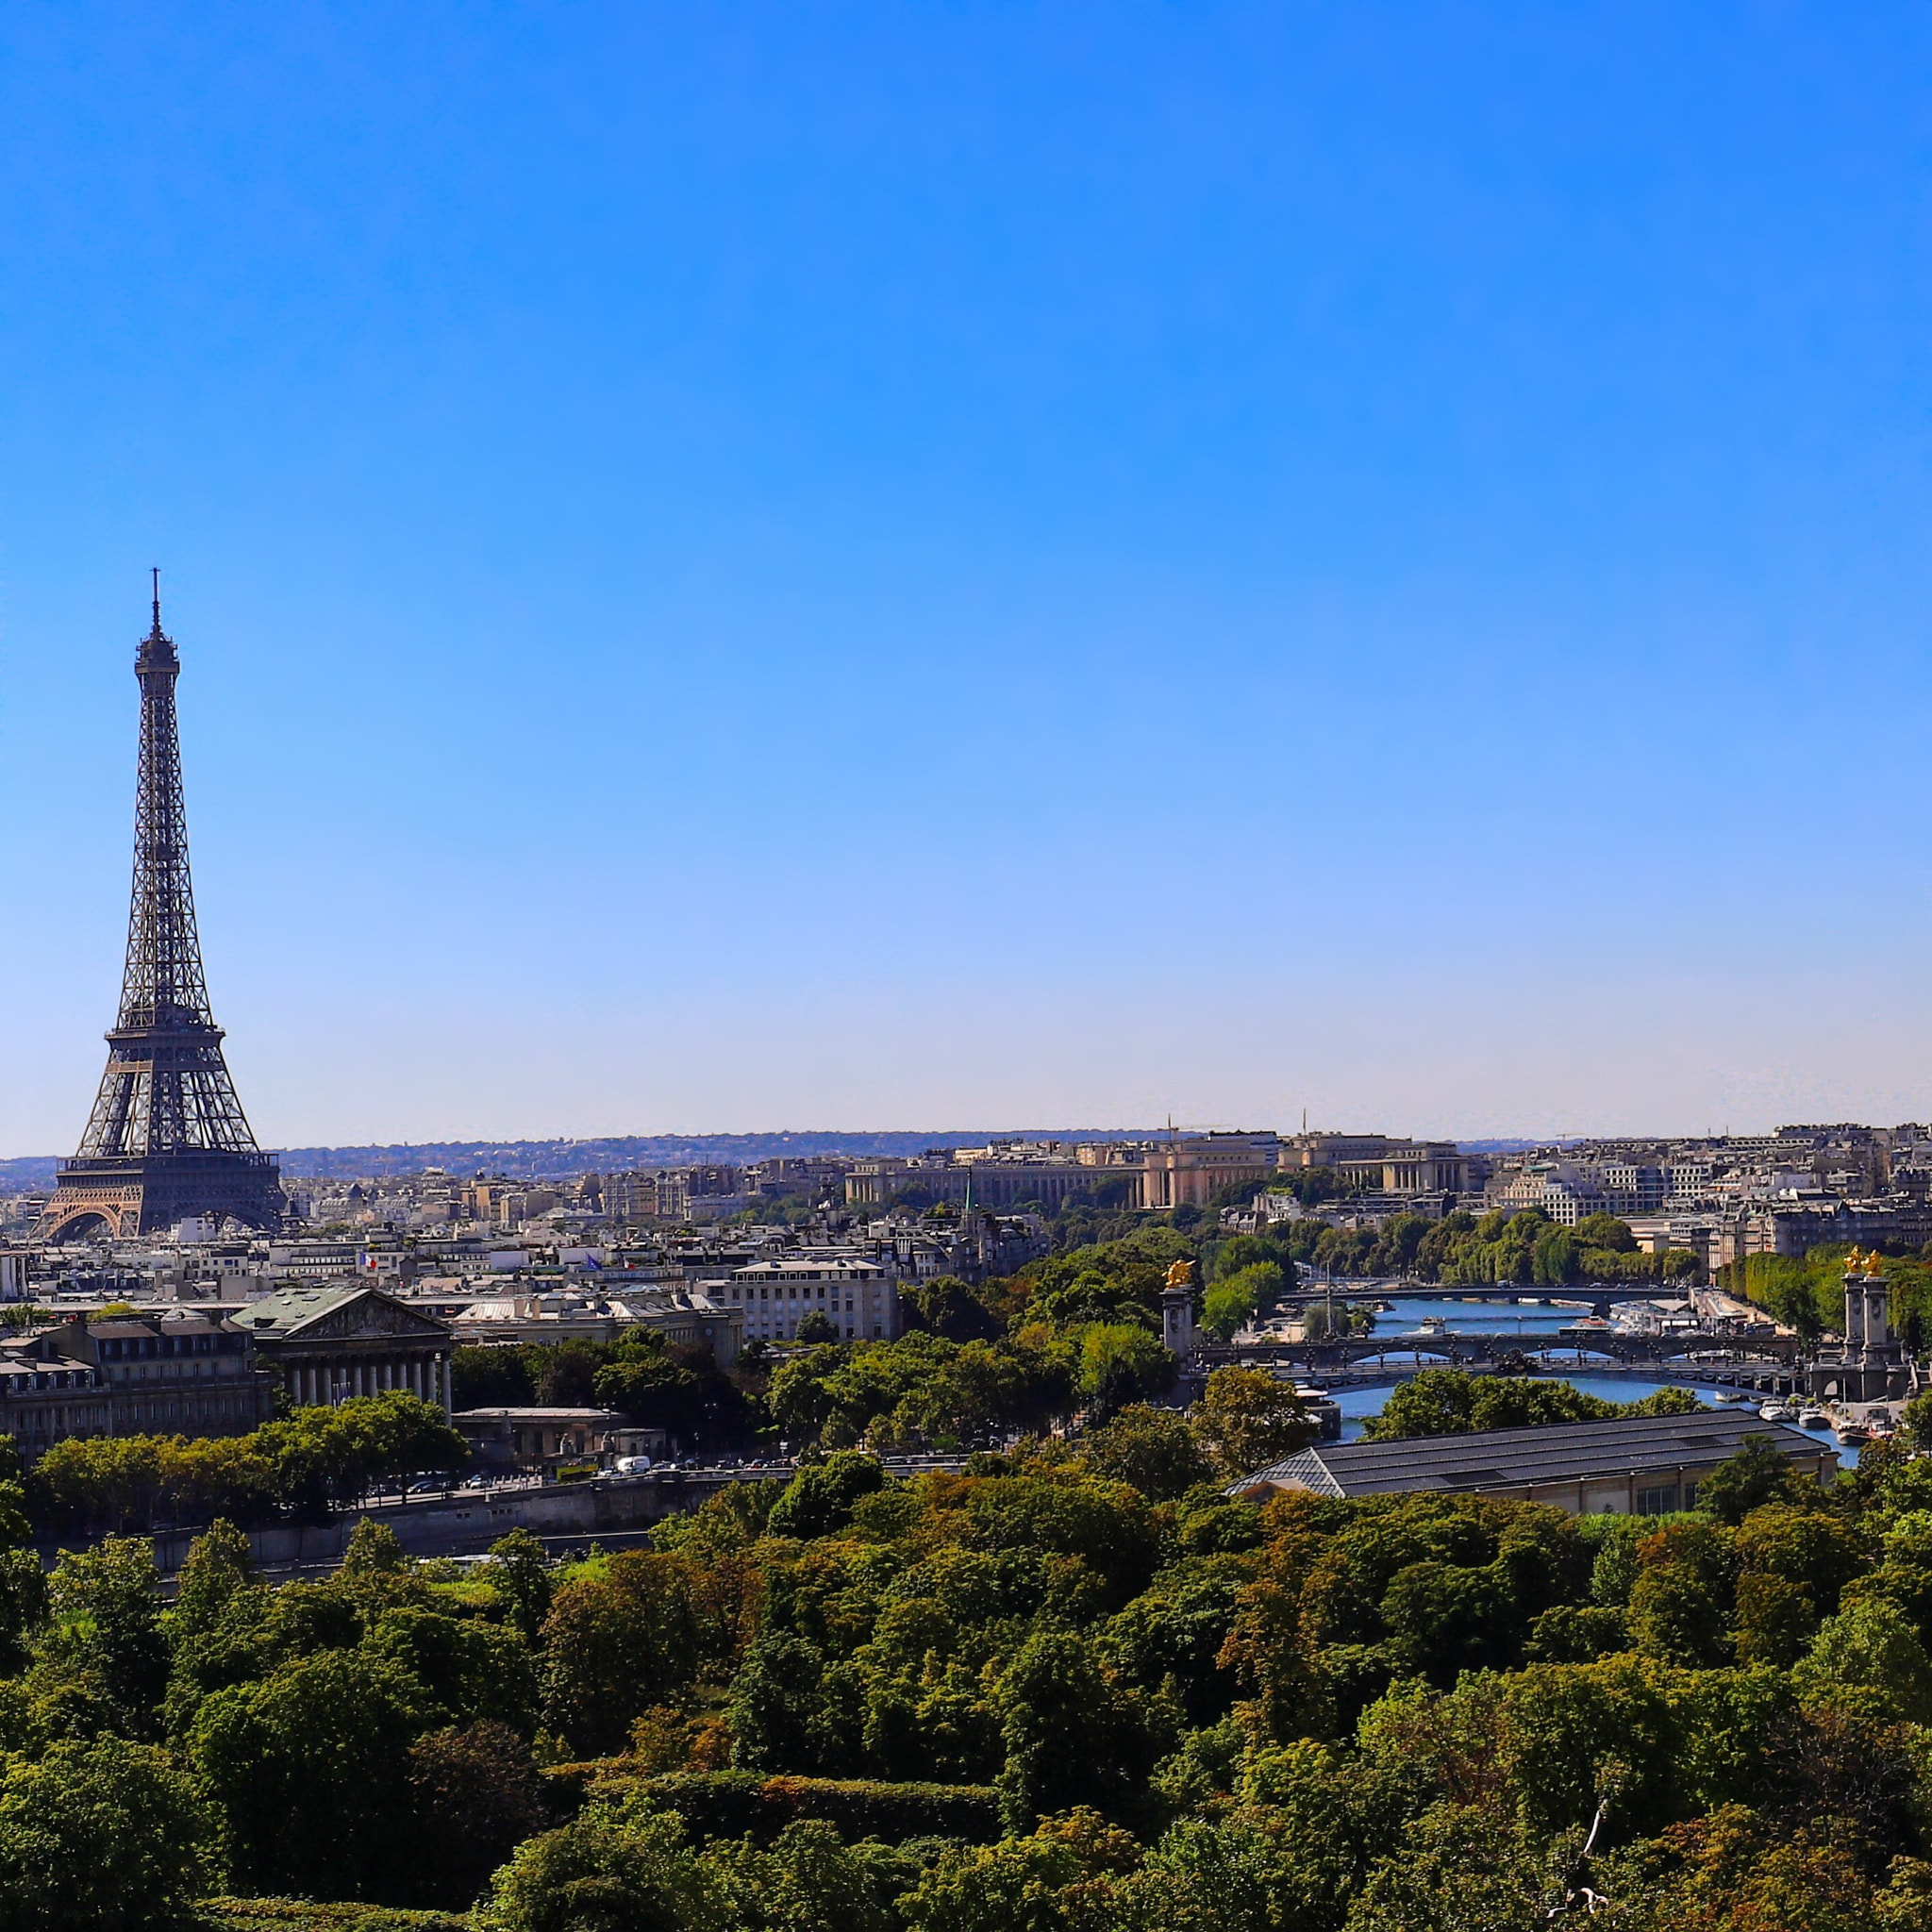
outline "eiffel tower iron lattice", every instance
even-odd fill
[[[190,875],[175,692],[180,659],[161,626],[157,570],[151,631],[138,647],[135,668],[142,697],[133,884],[123,990],[108,1063],[79,1149],[58,1171],[56,1191],[36,1233],[46,1241],[104,1233],[122,1238],[167,1228],[189,1217],[231,1218],[257,1228],[276,1229],[286,1210],[276,1163],[258,1148],[232,1082],[208,1004]]]

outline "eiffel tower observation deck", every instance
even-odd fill
[[[231,1219],[262,1230],[279,1228],[286,1208],[275,1160],[258,1149],[229,1074],[207,993],[190,875],[175,692],[180,664],[173,641],[162,632],[157,570],[151,630],[138,647],[135,668],[142,697],[133,886],[123,991],[106,1070],[79,1149],[58,1171],[57,1189],[35,1235],[47,1242],[105,1235],[125,1238],[170,1228],[186,1218]]]

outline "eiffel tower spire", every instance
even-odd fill
[[[123,991],[107,1066],[80,1147],[59,1172],[56,1193],[37,1232],[43,1241],[103,1234],[126,1237],[170,1227],[187,1216],[233,1218],[261,1229],[277,1227],[285,1208],[275,1162],[259,1151],[228,1074],[206,989],[190,874],[175,693],[180,665],[174,642],[161,629],[158,568],[154,574],[152,628],[137,648],[135,670],[142,695],[133,881]]]

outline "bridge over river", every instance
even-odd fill
[[[1674,1283],[1578,1284],[1563,1288],[1513,1289],[1507,1285],[1448,1287],[1399,1278],[1340,1279],[1321,1284],[1304,1282],[1275,1297],[1279,1306],[1307,1307],[1329,1301],[1400,1300],[1409,1301],[1504,1303],[1525,1306],[1590,1307],[1601,1313],[1616,1303],[1684,1298],[1685,1291]]]
[[[1228,1362],[1265,1369],[1281,1379],[1308,1379],[1326,1386],[1400,1381],[1430,1367],[1453,1367],[1471,1374],[1523,1373],[1552,1374],[1624,1374],[1655,1381],[1685,1381],[1782,1393],[1797,1391],[1804,1382],[1803,1345],[1796,1337],[1766,1338],[1724,1351],[1708,1345],[1686,1351],[1685,1338],[1594,1335],[1582,1344],[1544,1336],[1464,1331],[1445,1336],[1359,1337],[1309,1343],[1280,1341],[1201,1347],[1195,1359],[1202,1372]]]

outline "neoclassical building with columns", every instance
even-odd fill
[[[272,1373],[295,1407],[330,1406],[352,1397],[405,1391],[450,1410],[451,1330],[447,1324],[376,1288],[365,1286],[321,1286],[290,1290],[242,1307],[233,1319],[252,1334],[258,1367]]]

